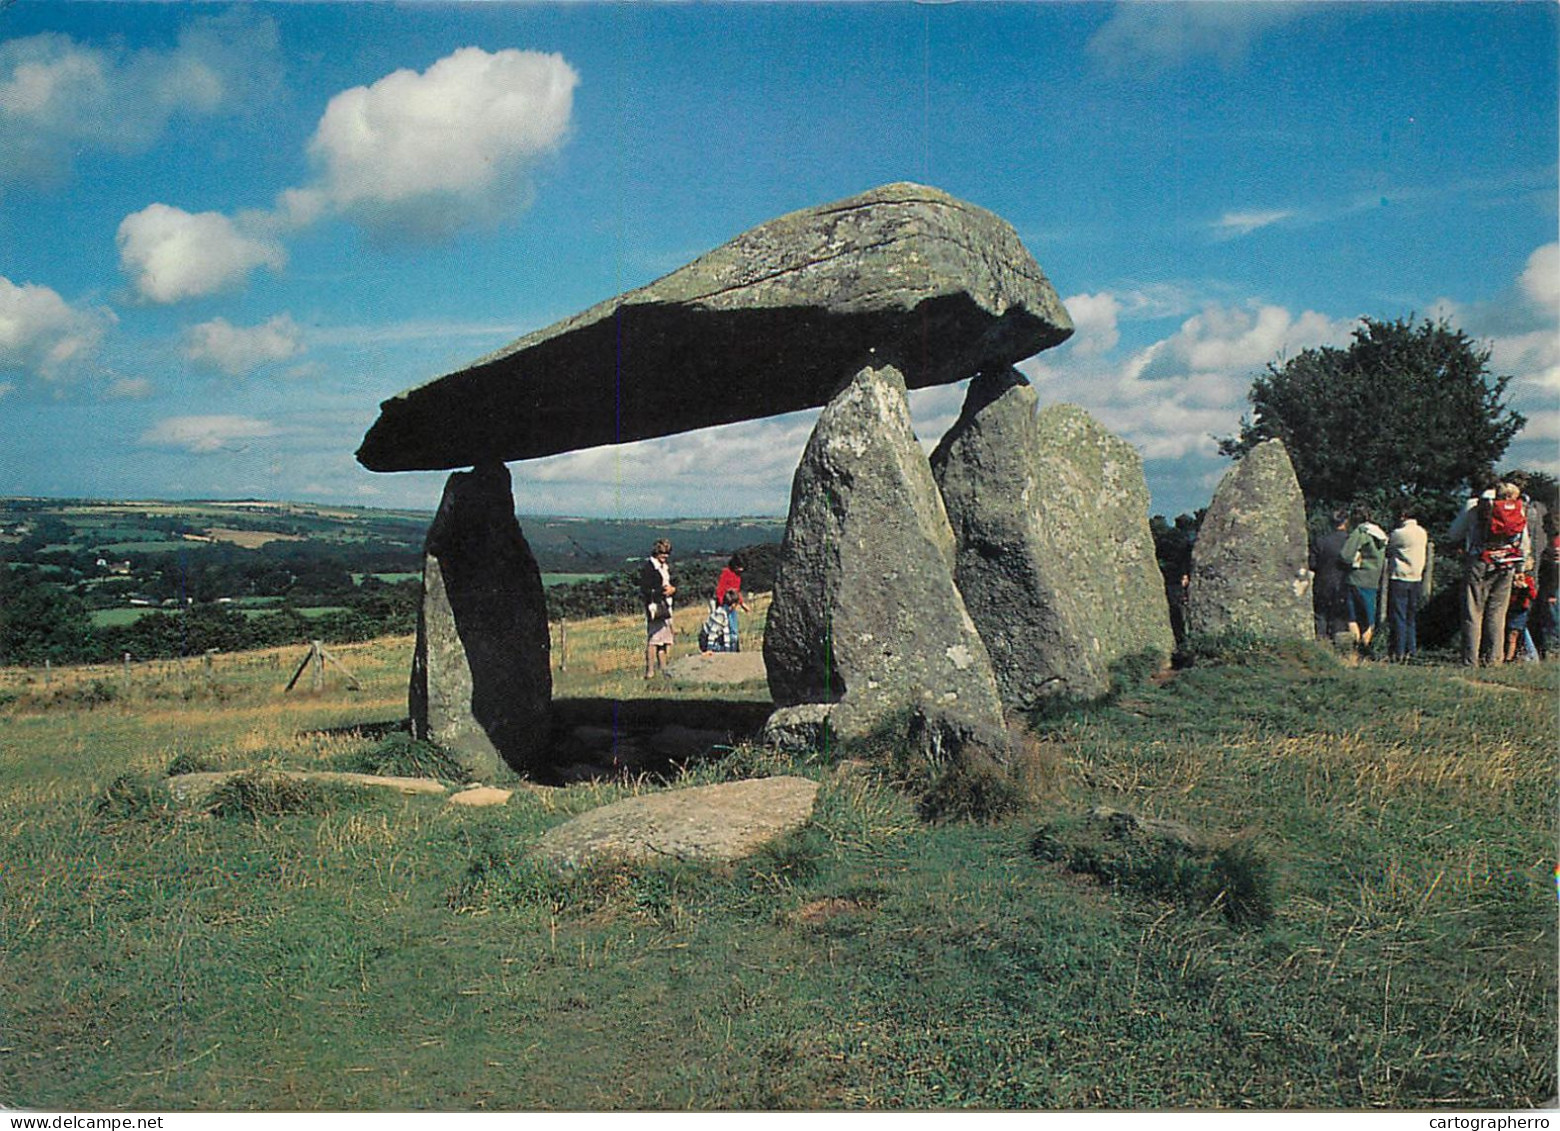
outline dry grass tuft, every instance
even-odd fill
[[[1305,769],[1308,786],[1317,791],[1342,777],[1373,802],[1425,789],[1452,794],[1481,808],[1497,804],[1517,788],[1543,783],[1551,767],[1548,760],[1536,757],[1528,746],[1502,738],[1487,739],[1470,733],[1457,743],[1384,741],[1362,731],[1341,736],[1311,735],[1282,739],[1271,745],[1271,757]]]

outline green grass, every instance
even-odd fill
[[[107,543],[97,545],[96,549],[100,552],[108,554],[128,554],[132,553],[153,554],[171,552],[178,550],[202,551],[207,547],[206,543],[179,538],[175,536],[168,536],[163,538],[153,539],[141,539]]]
[[[127,607],[92,610],[90,614],[91,623],[96,627],[121,626],[132,624],[149,613],[163,610],[150,607]]]
[[[1288,1109],[1512,1109],[1550,1102],[1556,1091],[1555,741],[1560,665],[1517,666],[1473,674],[1446,665],[1347,667],[1311,648],[1210,657],[1166,682],[1136,681],[1102,704],[1061,706],[1032,722],[1026,758],[1040,766],[1014,812],[998,821],[928,820],[901,767],[738,749],[687,772],[687,784],[788,771],[822,785],[813,824],[740,864],[603,865],[561,874],[536,865],[527,846],[568,816],[660,783],[627,781],[518,792],[504,808],[467,810],[430,798],[334,788],[275,793],[270,769],[417,768],[442,777],[434,753],[381,731],[402,713],[409,640],[341,648],[364,690],[282,695],[296,649],[141,671],[0,672],[0,1096],[0,1104],[57,1110]],[[634,622],[575,625],[570,695],[619,687],[644,696]],[[162,781],[169,767],[259,771],[200,814],[173,803]],[[1126,842],[1087,816],[1101,805],[1193,829],[1195,847]],[[1231,914],[1237,896],[1259,913]]]
[[[154,607],[129,607],[91,610],[90,616],[93,625],[98,627],[128,625],[153,612],[176,615],[183,611],[178,608]],[[282,603],[281,598],[267,597],[246,597],[234,599],[230,606],[252,619],[274,613]],[[329,614],[347,611],[346,606],[299,607],[298,612],[306,618],[317,618]]]
[[[245,604],[235,601],[234,606],[246,617],[250,619],[272,615],[277,611],[278,602]],[[297,612],[305,618],[314,619],[330,614],[348,611],[346,606],[321,606],[317,607],[298,607]]]

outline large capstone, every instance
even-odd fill
[[[1158,664],[1168,660],[1174,645],[1166,597],[1148,524],[1149,495],[1138,453],[1074,405],[1054,405],[1038,411],[1035,391],[1016,369],[980,373],[971,383],[961,416],[933,453],[931,462],[958,545],[955,580],[990,654],[1005,706],[1026,711],[1053,694],[1094,699],[1110,690],[1113,664],[1141,655]]]
[[[833,703],[828,729],[847,740],[903,725],[929,747],[961,747],[969,741],[1000,746],[1003,714],[989,657],[953,581],[954,539],[925,455],[912,430],[903,377],[893,367],[862,369],[820,415],[797,469],[763,648],[772,697],[781,708],[803,703]]]
[[[464,467],[650,438],[823,405],[838,391],[840,378],[877,359],[893,360],[911,388],[962,380],[986,365],[1011,363],[1056,344],[1072,333],[1072,323],[1051,285],[1009,224],[993,214],[926,186],[898,182],[835,203],[791,213],[750,230],[672,274],[528,335],[459,371],[387,400],[356,456],[365,467],[378,471]]]
[[[1212,634],[1235,630],[1268,639],[1309,639],[1313,634],[1307,535],[1303,498],[1287,451],[1281,440],[1273,439],[1257,444],[1223,476],[1200,526],[1193,550],[1186,616],[1188,634]]]
[[[490,781],[514,771],[529,773],[544,767],[551,698],[550,639],[541,573],[515,517],[509,472],[501,463],[490,463],[450,477],[425,545],[423,592],[409,695],[413,735],[445,746],[478,780]]]

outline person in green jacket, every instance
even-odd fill
[[[1339,553],[1340,562],[1347,571],[1348,619],[1350,633],[1362,652],[1370,648],[1376,621],[1377,607],[1386,558],[1388,535],[1380,526],[1370,521],[1366,512],[1356,511],[1355,524]]]

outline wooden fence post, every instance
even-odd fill
[[[317,693],[324,689],[325,667],[327,661],[342,672],[346,679],[349,688],[354,691],[361,690],[361,684],[343,662],[327,651],[320,640],[313,640],[309,650],[285,687],[284,692],[290,692],[306,670],[312,667],[312,688]]]

